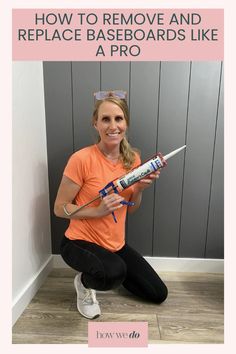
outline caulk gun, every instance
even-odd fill
[[[185,145],[177,149],[162,157],[157,154],[153,157],[144,163],[130,171],[129,173],[118,178],[113,181],[109,182],[103,189],[99,191],[99,193],[96,197],[85,204],[81,206],[79,206],[76,210],[71,213],[68,212],[65,204],[63,207],[65,214],[69,216],[73,215],[83,208],[100,198],[102,198],[112,192],[119,193],[142,179],[148,176],[152,173],[154,173],[161,168],[165,166],[165,161],[172,157],[187,147]],[[121,204],[132,206],[135,204],[132,202],[122,201]],[[114,212],[112,212],[113,217],[115,222],[117,222]]]

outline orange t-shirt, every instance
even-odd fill
[[[102,154],[97,145],[92,145],[75,152],[70,158],[63,173],[74,182],[78,184],[81,188],[74,201],[79,207],[97,196],[99,191],[105,187],[108,183],[121,176],[127,173],[120,161],[115,164],[110,161]],[[115,212],[117,222],[116,224],[111,214],[100,218],[82,219],[81,220],[71,219],[69,226],[65,233],[66,237],[70,239],[77,239],[84,240],[95,243],[111,251],[116,251],[122,248],[125,242],[125,224],[127,209],[125,205]],[[133,185],[121,192],[121,194],[127,201],[131,198],[134,189]],[[140,164],[140,158],[137,153],[132,169]],[[97,200],[87,207],[98,206],[101,200]]]

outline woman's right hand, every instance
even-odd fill
[[[123,206],[124,205],[119,203],[124,200],[124,197],[120,196],[119,194],[113,193],[102,198],[101,202],[97,208],[98,217],[102,217],[110,214],[118,209],[122,208]]]

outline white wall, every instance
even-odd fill
[[[43,81],[43,70],[41,62],[13,62],[13,119],[12,123],[13,135],[13,208],[12,265],[13,324],[25,307],[34,295],[38,288],[50,269],[52,261],[51,249],[48,176],[47,163],[46,134],[44,100]]]

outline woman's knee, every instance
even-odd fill
[[[155,297],[155,302],[159,304],[163,302],[167,299],[168,295],[168,289],[164,283],[163,282],[162,288],[161,286],[158,290],[157,288],[157,293]]]

